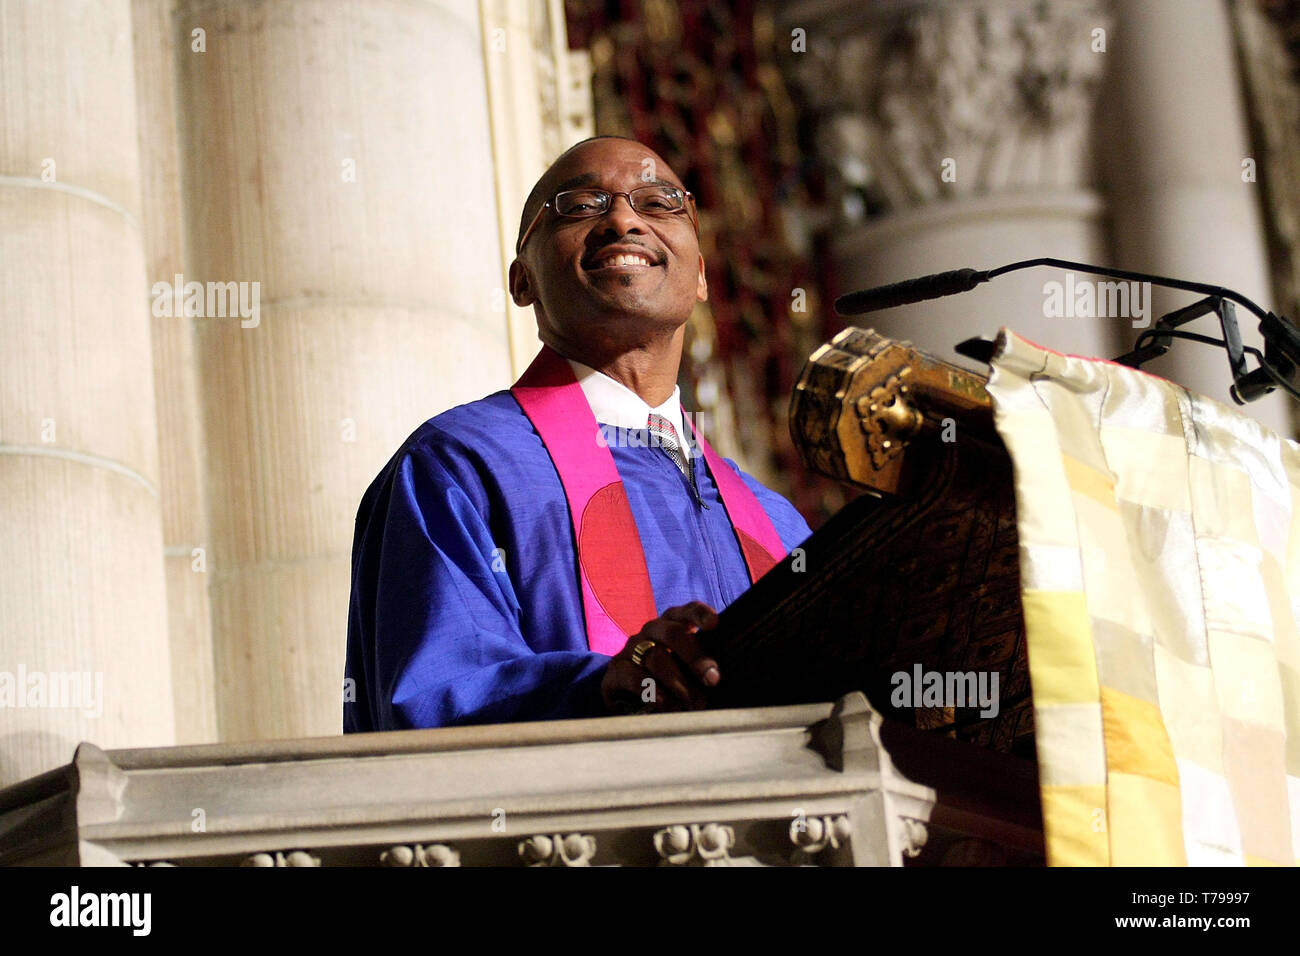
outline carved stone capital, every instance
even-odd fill
[[[1111,25],[1109,0],[1067,0],[1048,4],[1030,0],[933,0],[923,3],[896,0],[875,4],[867,15],[859,2],[846,1],[788,6],[782,16],[787,25],[807,29],[807,51],[785,57],[792,84],[802,89],[819,117],[817,145],[843,196],[866,188],[893,210],[933,201],[1037,186],[1076,187],[1088,185],[1085,140],[1091,134],[1093,105],[1106,63],[1104,31]],[[850,202],[844,207],[851,218],[857,214]]]

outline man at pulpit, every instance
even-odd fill
[[[682,410],[676,384],[687,319],[707,290],[693,197],[660,156],[633,140],[599,136],[571,147],[543,175],[525,203],[509,288],[516,304],[534,307],[543,350],[514,386],[433,417],[410,436],[367,490],[357,516],[353,552],[344,713],[344,732],[595,716],[612,713],[703,708],[707,689],[726,679],[698,640],[724,608],[811,532],[789,502],[715,453]]]

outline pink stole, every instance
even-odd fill
[[[658,615],[641,539],[613,456],[601,437],[598,424],[568,361],[546,345],[510,391],[540,436],[556,468],[565,491],[577,549],[588,642],[591,650],[612,656],[622,650],[628,638]],[[746,483],[719,457],[691,423],[735,533],[753,583],[787,552],[769,518]]]

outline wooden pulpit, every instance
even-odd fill
[[[936,779],[944,764],[962,763],[964,775],[984,782],[965,784],[969,800],[980,802],[980,788],[997,776],[1020,780],[1011,801],[1026,821],[1038,815],[1032,712],[1021,595],[1012,463],[996,431],[985,377],[936,358],[908,344],[851,326],[810,356],[792,396],[791,431],[807,467],[863,491],[721,614],[709,644],[727,678],[719,687],[715,706],[742,707],[830,700],[858,689],[886,719],[883,735],[894,759],[907,776],[940,789],[964,784]],[[946,690],[992,689],[996,674],[995,707],[981,706],[971,693],[961,706],[919,693],[926,681],[946,680]]]

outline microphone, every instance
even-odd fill
[[[965,292],[1005,273],[1033,267],[1046,266],[1150,284],[1197,293],[1207,298],[1164,316],[1139,336],[1133,350],[1112,360],[1138,369],[1148,359],[1164,354],[1175,337],[1223,347],[1228,355],[1234,382],[1229,394],[1240,405],[1280,388],[1300,401],[1300,391],[1292,380],[1300,364],[1300,328],[1286,318],[1269,312],[1235,291],[1215,285],[1046,257],[1006,264],[990,270],[957,269],[841,295],[833,302],[836,314],[847,317]],[[1264,352],[1242,343],[1233,307],[1234,301],[1257,317],[1266,348]],[[1178,330],[1179,326],[1211,312],[1219,317],[1223,340]],[[992,342],[973,338],[956,346],[959,353],[985,362],[992,354]],[[1253,355],[1260,363],[1255,370],[1247,370],[1246,355]]]
[[[1144,281],[1157,285],[1235,301],[1263,320],[1270,314],[1245,297],[1229,289],[1208,284],[1048,257],[1042,257],[1013,263],[984,271],[967,268],[943,272],[870,289],[848,293],[835,299],[834,310],[841,316],[856,315],[968,291],[981,283],[1010,272],[1033,267],[1046,266],[1133,281]]]
[[[837,314],[844,316],[856,315],[968,291],[991,277],[990,272],[964,268],[903,281],[867,290],[852,292],[835,299],[834,308]]]

